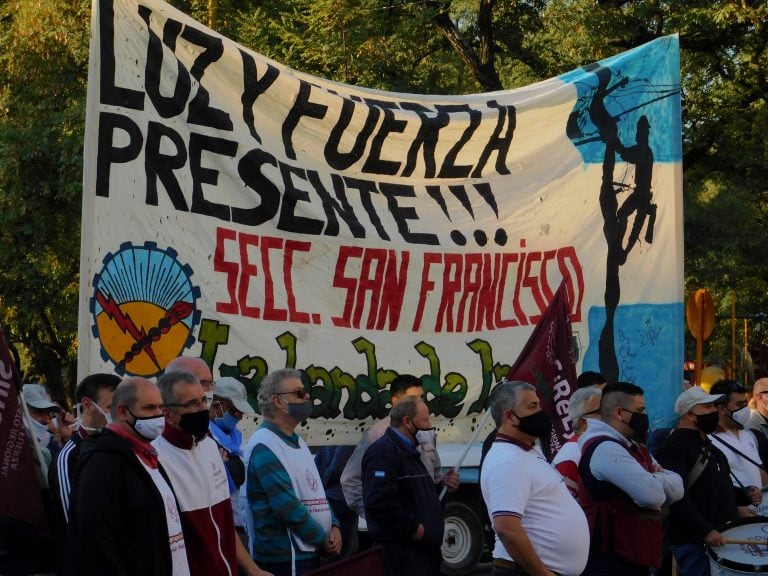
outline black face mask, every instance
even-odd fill
[[[699,430],[706,434],[710,434],[716,431],[719,419],[719,412],[712,412],[707,414],[697,415],[695,424]]]
[[[548,436],[552,429],[552,423],[550,417],[542,410],[537,412],[523,417],[518,416],[519,422],[517,426],[520,431],[528,435],[536,437],[541,437]]]
[[[193,435],[198,441],[202,440],[206,435],[208,431],[209,421],[209,412],[206,408],[197,412],[184,414],[181,417],[179,425],[181,429],[188,433]]]
[[[649,428],[649,417],[647,413],[636,412],[632,412],[628,410],[623,410],[632,414],[630,420],[627,424],[633,432],[634,436],[634,439],[642,443],[645,443],[647,439]]]

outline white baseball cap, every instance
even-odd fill
[[[223,377],[215,381],[214,386],[213,395],[230,400],[237,410],[245,414],[250,414],[255,413],[254,408],[247,402],[247,393],[244,385],[238,379],[231,377]]]
[[[687,414],[691,409],[697,405],[704,404],[713,403],[722,398],[723,394],[710,395],[699,386],[693,386],[680,394],[675,401],[674,409],[679,416]]]
[[[43,410],[50,410],[59,411],[61,410],[60,406],[52,402],[49,392],[43,385],[36,383],[22,385],[22,390],[23,398],[26,404],[35,408]]]

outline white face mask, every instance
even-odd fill
[[[52,434],[49,430],[47,426],[33,419],[32,418],[32,422],[34,430],[33,430],[39,443],[40,443],[41,447],[47,447],[50,442],[52,438]]]
[[[93,405],[104,417],[106,422],[106,424],[108,424],[112,423],[112,418],[111,413],[105,412],[102,409],[99,405],[94,402]]]
[[[734,421],[735,421],[743,427],[744,427],[746,423],[750,416],[750,412],[749,407],[745,406],[740,409],[733,412],[731,416]]]
[[[158,416],[142,418],[138,418],[134,415],[134,422],[132,426],[137,433],[144,438],[150,441],[153,440],[161,435],[165,426],[165,419],[162,414]]]
[[[417,430],[414,436],[418,445],[426,446],[424,445],[434,445],[434,439],[436,435],[435,428],[431,428],[427,429],[417,429]]]
[[[112,421],[111,413],[104,412],[98,404],[92,401],[92,406],[105,418],[106,424],[110,424]],[[104,427],[93,428],[80,425],[85,430],[89,432],[100,432]],[[78,403],[78,412],[80,412],[80,406]]]
[[[212,390],[210,391],[205,391],[204,394],[207,400],[207,407],[208,407],[212,406],[214,399],[214,391]]]

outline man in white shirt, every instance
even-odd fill
[[[567,489],[561,477],[548,463],[535,443],[536,439],[549,433],[552,425],[548,415],[542,411],[534,386],[524,382],[513,381],[499,384],[492,394],[490,410],[499,431],[484,461],[481,472],[481,489],[496,536],[493,558],[492,576],[528,575],[533,576],[578,576],[586,566],[589,547],[589,533],[585,515]]]
[[[711,386],[711,394],[723,394],[722,398],[715,403],[719,414],[717,431],[709,436],[713,443],[725,454],[731,469],[731,476],[734,485],[746,491],[752,504],[756,506],[762,502],[762,486],[768,484],[768,475],[757,465],[762,464],[759,456],[757,439],[753,431],[744,429],[750,414],[747,404],[746,390],[740,382],[733,380],[720,380]],[[751,515],[747,509],[742,509],[742,515]]]

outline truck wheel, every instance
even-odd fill
[[[449,576],[457,576],[469,573],[471,569],[475,568],[482,553],[484,538],[482,523],[472,508],[461,502],[450,501],[445,505],[444,520],[444,536],[441,549],[443,558],[442,573]]]

